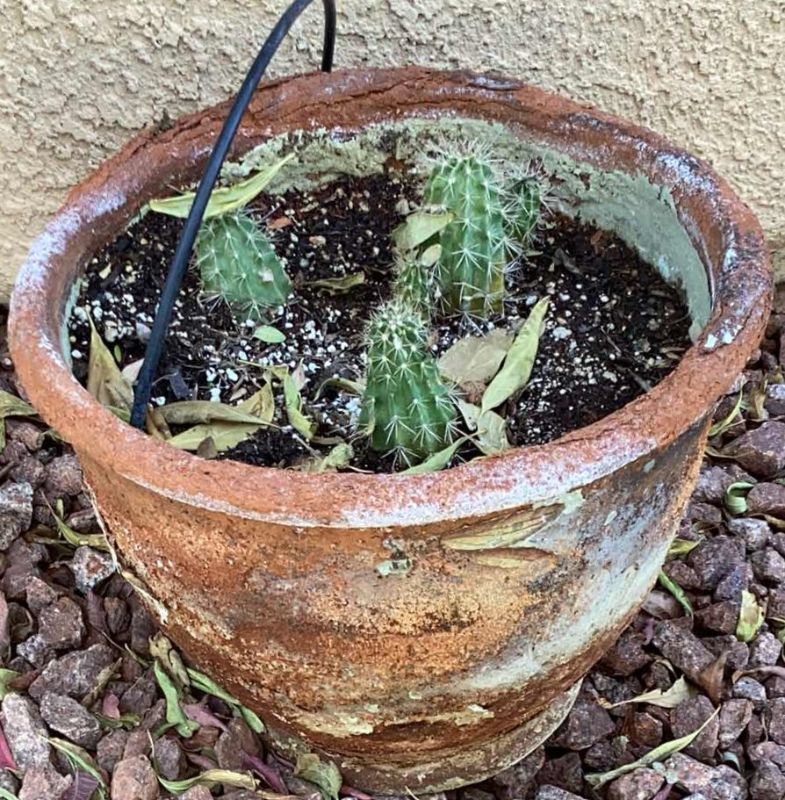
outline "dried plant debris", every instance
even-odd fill
[[[654,587],[637,617],[586,678],[574,708],[552,737],[519,763],[481,784],[453,791],[450,800],[679,800],[683,798],[781,800],[785,792],[785,471],[771,462],[785,417],[782,366],[785,362],[785,294],[782,290],[758,361],[750,366],[716,411],[714,432],[695,492],[662,572],[693,611],[692,617],[665,586]],[[311,755],[289,764],[266,750],[259,739],[264,722],[194,664],[187,664],[158,629],[130,584],[115,570],[111,553],[98,549],[104,540],[72,454],[22,405],[17,405],[13,371],[0,368],[0,387],[11,396],[4,403],[25,413],[7,417],[7,439],[0,456],[7,482],[0,490],[4,507],[0,567],[0,700],[0,798],[37,797],[59,800],[125,800],[142,790],[144,798],[266,798],[280,797],[368,798],[363,792],[344,785],[335,765]],[[346,463],[347,453],[335,444],[323,446],[320,463],[308,449],[299,456],[316,470]],[[269,383],[279,417],[285,416],[284,371],[269,374],[247,399]],[[191,425],[210,424],[198,407],[172,404],[167,416]],[[745,510],[726,507],[728,488],[747,483]],[[468,428],[480,426],[481,405],[460,410]],[[257,399],[250,413],[269,416],[269,397]],[[286,370],[299,394],[308,390],[294,367]],[[364,387],[345,378],[356,399]],[[280,429],[262,425],[258,432],[277,433]],[[406,563],[384,566],[405,572]]]
[[[540,204],[536,222],[517,221],[527,229],[525,256],[516,255],[509,221],[512,213],[532,214],[535,200],[525,182],[499,188],[508,232],[499,229],[491,266],[491,284],[503,275],[504,292],[478,304],[475,313],[453,315],[441,307],[438,268],[445,246],[459,234],[456,220],[472,206],[444,197],[441,206],[422,206],[422,178],[407,171],[337,181],[307,192],[255,196],[241,211],[249,225],[263,225],[281,267],[292,282],[272,305],[218,298],[219,292],[205,292],[196,268],[189,272],[175,310],[147,424],[148,433],[204,457],[236,459],[253,464],[311,470],[341,444],[351,448],[351,458],[332,459],[329,469],[387,471],[408,466],[397,448],[373,450],[373,441],[363,436],[361,413],[367,363],[366,332],[370,316],[395,293],[422,315],[430,331],[427,346],[456,397],[456,438],[416,457],[449,466],[471,457],[496,454],[511,446],[546,442],[616,410],[662,379],[674,367],[688,343],[686,311],[678,294],[616,237],[554,214]],[[126,418],[130,386],[140,362],[181,220],[150,212],[92,259],[69,325],[75,374],[117,415]],[[167,421],[168,407],[201,400],[234,409],[272,388],[272,415],[253,420]],[[207,223],[222,224],[239,209],[231,196]],[[173,200],[171,212],[181,214],[191,200]],[[480,407],[483,419],[479,426],[470,406]]]

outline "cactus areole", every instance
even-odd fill
[[[227,110],[222,105],[181,121],[165,132],[146,132],[75,189],[32,249],[14,290],[10,328],[11,348],[24,389],[48,423],[73,444],[125,568],[134,573],[166,631],[196,664],[264,718],[272,745],[291,759],[307,748],[337,762],[346,783],[382,794],[427,793],[481,779],[519,760],[545,738],[567,712],[580,679],[620,633],[654,583],[695,480],[714,404],[732,385],[763,333],[770,305],[771,265],[757,220],[713,169],[646,130],[500,76],[408,69],[310,75],[271,83],[256,94],[234,146],[239,156],[277,136],[318,129],[337,132],[344,143],[376,126],[490,125],[515,146],[537,152],[565,203],[656,256],[659,269],[677,272],[687,289],[693,321],[693,344],[670,375],[650,391],[609,416],[546,445],[517,448],[440,472],[416,475],[300,473],[204,459],[185,453],[130,427],[96,402],[74,379],[61,340],[64,317],[74,284],[93,252],[116,236],[145,203],[175,184],[197,178]],[[477,285],[494,298],[505,262],[496,193],[485,170],[456,172],[454,164],[431,182],[432,200],[455,209],[456,224],[439,238],[462,287],[445,301],[472,312]],[[378,337],[375,413],[386,403],[387,422],[416,412],[428,416],[434,436],[444,436],[450,421],[437,407],[412,404],[431,377],[423,361],[405,399],[384,390],[386,367],[395,368],[391,333]],[[470,223],[476,213],[488,214],[487,236],[474,240]],[[419,335],[410,316],[400,335],[401,345]]]

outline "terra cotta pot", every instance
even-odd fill
[[[509,136],[547,151],[564,172],[556,184],[568,187],[570,175],[585,171],[573,193],[593,182],[597,193],[614,180],[656,191],[646,206],[573,197],[588,218],[617,220],[621,235],[662,215],[676,226],[638,243],[664,270],[679,271],[678,247],[698,264],[695,342],[674,371],[647,394],[592,425],[542,446],[524,447],[427,476],[307,474],[199,459],[135,431],[103,408],[75,381],[64,354],[64,309],[88,256],[115,237],[148,200],[198,176],[226,112],[225,104],[180,120],[167,132],[144,132],[73,191],[30,252],[13,293],[10,336],[13,356],[24,387],[40,413],[75,449],[123,559],[143,582],[165,630],[186,654],[264,718],[274,747],[290,755],[306,745],[337,761],[348,782],[383,794],[446,789],[492,774],[524,756],[558,725],[574,697],[578,681],[624,629],[655,580],[695,480],[712,410],[757,346],[769,311],[771,270],[764,239],[753,215],[709,167],[648,131],[532,87],[500,77],[409,68],[310,75],[271,83],[258,92],[234,144],[236,158],[278,133],[321,128],[352,134],[373,124],[458,118],[500,123]]]

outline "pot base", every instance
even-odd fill
[[[312,748],[299,738],[268,727],[263,736],[267,745],[286,759],[295,761],[298,755],[309,752],[317,752],[320,757],[334,761],[339,768],[346,784],[377,795],[405,795],[409,789],[418,795],[445,791],[484,780],[508,768],[527,756],[552,734],[564,720],[573,706],[582,682],[578,682],[539,714],[513,730],[484,743],[467,745],[459,749],[431,753],[429,761],[395,762],[379,762],[356,756],[348,756]]]

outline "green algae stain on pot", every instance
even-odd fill
[[[328,183],[342,176],[360,177],[383,172],[390,160],[413,164],[427,173],[427,154],[469,142],[488,144],[499,162],[515,166],[538,162],[550,180],[553,207],[570,216],[578,216],[600,228],[615,232],[647,261],[655,266],[666,281],[683,287],[692,320],[690,333],[694,341],[709,320],[711,309],[711,293],[704,265],[678,215],[672,192],[668,187],[652,183],[642,172],[632,174],[618,170],[601,170],[582,160],[577,160],[562,152],[522,138],[502,124],[457,117],[441,117],[437,119],[421,118],[371,125],[359,131],[302,131],[274,138],[251,150],[241,161],[225,165],[224,178],[231,179],[243,178],[294,148],[298,156],[267,188],[272,193],[282,193],[291,189],[303,191]]]

